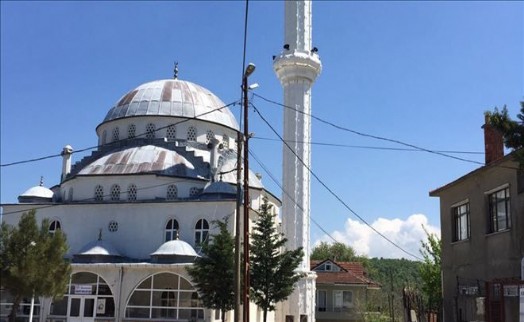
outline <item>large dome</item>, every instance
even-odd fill
[[[210,111],[226,106],[216,95],[205,88],[190,82],[176,79],[169,79],[155,81],[143,84],[132,90],[126,94],[110,109],[103,122],[107,122],[113,120],[126,117],[139,116],[168,116],[190,118],[195,118],[220,124],[238,130],[239,126],[234,116],[227,107],[221,109],[214,112]]]

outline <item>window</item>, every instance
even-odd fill
[[[326,263],[324,267],[325,269],[325,271],[331,271],[332,269],[331,263]]]
[[[222,142],[224,150],[225,149],[229,149],[229,138],[225,133],[223,136]]]
[[[334,298],[334,305],[335,311],[344,311],[352,307],[353,306],[352,301],[352,292],[350,291],[343,291],[337,290],[333,292]]]
[[[208,130],[206,134],[206,144],[210,143],[211,141],[215,136],[213,131],[209,130]]]
[[[209,230],[209,225],[206,219],[199,219],[195,226],[195,245],[199,245],[207,241]]]
[[[119,141],[119,127],[115,127],[117,128],[114,128],[112,134],[113,138],[112,138],[114,143],[115,142]]]
[[[156,136],[156,128],[154,124],[152,123],[148,123],[146,127],[146,138],[149,139],[154,139]]]
[[[104,197],[104,190],[102,186],[101,185],[97,185],[95,188],[95,192],[94,199],[96,201],[103,201]]]
[[[174,184],[167,186],[167,194],[166,199],[169,200],[174,200],[178,198],[178,193],[177,186]]]
[[[467,240],[470,236],[469,211],[470,213],[469,207],[469,203],[467,202],[452,208],[453,222],[453,236],[452,240],[454,241]]]
[[[111,188],[111,201],[119,201],[120,199],[120,186],[116,184],[114,184]]]
[[[170,219],[167,223],[165,229],[165,241],[175,240],[178,239],[178,235],[179,225],[176,219]]]
[[[135,184],[130,184],[128,188],[128,201],[136,201],[137,199],[137,188]]]
[[[69,202],[73,201],[73,188],[71,187],[70,186],[68,194],[68,198]]]
[[[195,187],[191,187],[189,193],[189,197],[192,198],[190,197],[195,197],[199,195],[200,194],[202,190],[199,188]]]
[[[135,138],[136,134],[136,128],[135,124],[130,124],[128,127],[128,138],[131,139]]]
[[[114,232],[118,231],[118,222],[113,220],[111,221],[110,221],[108,225],[108,229],[110,232]]]
[[[60,221],[56,220],[53,220],[50,224],[49,229],[50,230],[48,230],[50,234],[54,234],[57,230],[61,230],[61,225]]]
[[[502,189],[489,194],[488,193],[489,213],[490,228],[489,233],[496,232],[506,230],[511,227],[510,212],[510,199],[509,186]]]
[[[197,132],[195,127],[192,126],[188,128],[187,135],[187,140],[190,141],[196,141],[197,139]]]
[[[326,290],[317,290],[316,305],[318,311],[322,312],[326,311],[327,305],[327,294]]]
[[[166,136],[166,138],[170,141],[172,141],[176,139],[176,129],[174,124],[172,124],[167,127]]]

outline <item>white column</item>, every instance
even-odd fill
[[[283,146],[283,167],[282,222],[283,230],[288,241],[288,249],[304,248],[304,256],[298,270],[306,276],[297,283],[295,291],[282,306],[281,321],[285,321],[286,316],[293,316],[295,322],[299,322],[301,316],[307,317],[307,322],[315,322],[315,282],[316,274],[310,271],[309,263],[310,249],[310,182],[311,152],[310,148],[311,134],[311,87],[321,70],[321,63],[319,57],[312,49],[312,22],[311,1],[285,1],[285,41],[283,45],[284,51],[274,59],[274,69],[283,87],[284,95],[284,115],[283,138],[288,143]]]

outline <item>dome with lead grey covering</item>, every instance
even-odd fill
[[[87,244],[80,250],[78,254],[75,254],[75,256],[112,256],[121,257],[120,253],[116,249],[110,242],[106,240],[98,239],[99,240],[92,241]]]
[[[151,253],[151,256],[180,256],[199,257],[199,256],[190,244],[179,239],[168,241],[160,246],[155,252]]]
[[[191,154],[182,150],[175,151],[152,145],[146,145],[144,146],[132,147],[109,153],[100,157],[89,164],[79,171],[79,175],[125,174],[148,173],[154,173],[168,175],[183,176],[197,178],[201,178],[206,176],[208,171],[205,167],[203,162],[200,158],[191,157]]]
[[[218,123],[233,129],[238,130],[239,126],[233,114],[217,96],[205,88],[193,83],[176,79],[168,79],[149,82],[141,85],[126,94],[116,102],[115,106],[110,109],[103,122],[104,123],[113,120],[127,117],[140,116],[166,116],[188,118],[195,118],[200,120]]]
[[[19,202],[24,203],[29,203],[43,201],[52,201],[52,200],[54,193],[49,189],[41,185],[37,186],[35,186],[29,189],[23,193],[18,197]]]

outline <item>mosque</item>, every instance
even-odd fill
[[[72,272],[67,292],[62,299],[39,298],[37,303],[33,321],[103,322],[108,321],[212,321],[221,319],[218,312],[204,308],[186,269],[199,254],[201,244],[217,231],[212,221],[227,219],[230,231],[235,232],[237,165],[237,137],[239,125],[227,106],[209,90],[192,82],[178,79],[175,72],[175,78],[148,82],[129,91],[116,101],[96,129],[98,148],[80,160],[73,160],[74,147],[67,145],[63,148],[61,177],[59,183],[50,188],[38,185],[21,194],[16,204],[3,204],[3,221],[15,226],[23,213],[36,208],[37,221],[50,220],[49,233],[61,230],[67,235]],[[298,283],[294,294],[268,317],[268,321],[314,321],[315,275],[309,268],[309,175],[310,151],[307,143],[310,133],[310,89],[321,68],[320,59],[311,46],[311,1],[285,1],[285,44],[283,52],[274,58],[274,69],[284,89],[284,104],[302,109],[303,113],[287,110],[284,116],[284,139],[294,143],[292,154],[286,146],[283,154],[284,190],[292,193],[284,195],[282,202],[276,194],[267,190],[262,183],[259,175],[249,171],[250,208],[258,210],[265,197],[282,220],[282,229],[289,241],[288,248],[304,247],[305,255],[300,268],[305,277]],[[3,291],[1,298],[0,320],[6,319],[9,295]],[[262,321],[262,312],[251,302],[250,321]],[[20,317],[28,317],[28,303],[22,303]],[[256,220],[256,211],[249,213],[250,221]],[[232,312],[226,318],[232,322]]]

